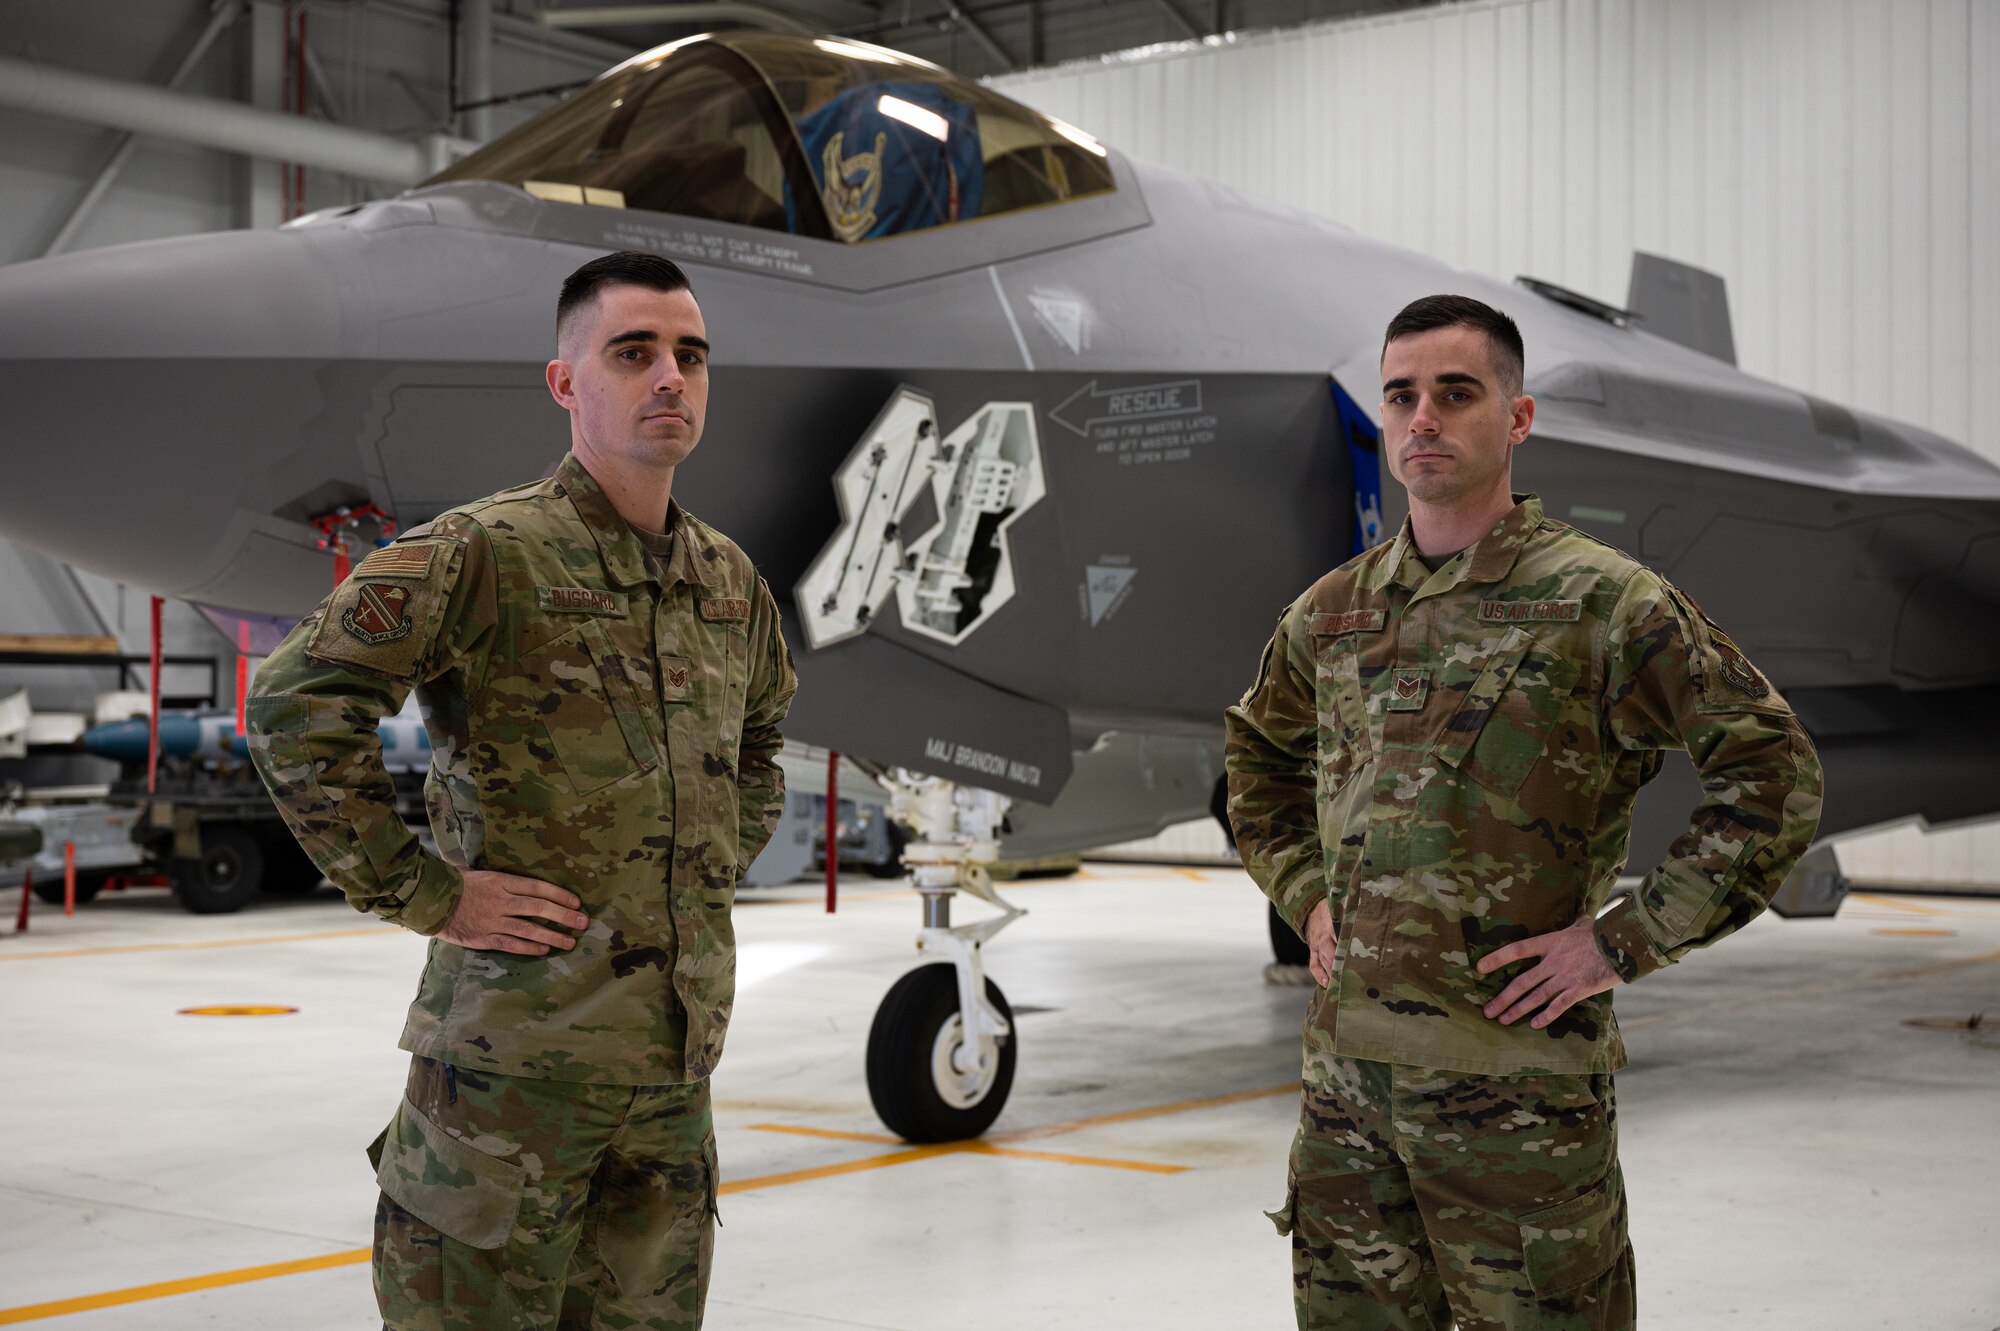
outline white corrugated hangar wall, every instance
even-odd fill
[[[2000,0],[1487,0],[1086,62],[992,80],[1006,94],[1077,125],[1132,155],[1305,208],[1389,241],[1504,279],[1531,274],[1622,305],[1635,248],[1717,271],[1728,283],[1739,361],[1746,370],[1835,401],[1921,423],[2000,462],[2000,458]],[[1842,846],[1847,871],[1859,879],[2000,882],[2000,827],[1931,834],[1898,830]]]

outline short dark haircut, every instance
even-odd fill
[[[686,275],[677,264],[661,256],[633,251],[611,252],[585,263],[564,280],[558,302],[556,322],[558,341],[575,313],[592,302],[602,289],[615,285],[633,285],[665,293],[693,289]]]
[[[1517,326],[1508,315],[1474,298],[1452,294],[1436,294],[1415,300],[1398,312],[1386,327],[1382,352],[1385,356],[1388,344],[1400,338],[1448,327],[1469,327],[1486,335],[1501,390],[1510,398],[1521,394],[1524,378],[1524,344]]]

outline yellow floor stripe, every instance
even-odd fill
[[[1094,1127],[1134,1121],[1298,1093],[1299,1083],[1294,1081],[1279,1085],[1217,1096],[1178,1102],[1022,1129],[984,1139],[993,1144],[1039,1139]]]
[[[96,947],[45,951],[0,952],[0,962],[40,960],[190,950],[199,950],[370,936],[391,937],[405,932],[393,926],[375,926],[365,928],[190,942]]]
[[[0,1325],[7,1325],[302,1273],[369,1262],[372,1249],[362,1248],[304,1260],[259,1266],[9,1309],[0,1309]],[[957,1151],[962,1144],[920,1147],[855,1161],[726,1182],[717,1190],[724,1195],[838,1176],[897,1165]]]
[[[278,1277],[359,1264],[370,1260],[371,1249],[361,1248],[296,1261],[276,1263],[39,1304],[0,1310],[0,1325],[9,1325]]]
[[[1930,917],[1981,921],[1987,923],[2000,923],[2000,911],[1979,909],[1975,906],[1967,909],[1952,909],[1940,908],[1932,910]],[[1842,911],[1840,918],[1866,921],[1877,920],[1909,921],[1909,914],[1898,912],[1876,912],[1865,906]]]
[[[847,1175],[927,1159],[955,1152],[960,1144],[950,1143],[918,1147],[862,1159],[727,1182],[717,1190],[722,1194],[729,1194]]]
[[[1941,912],[1936,908],[1892,897],[1867,893],[1855,893],[1853,899],[1866,902],[1871,905],[1890,909],[1906,913],[1930,916],[1936,915]]]
[[[872,1144],[903,1145],[902,1139],[893,1135],[825,1129],[799,1125],[769,1123],[749,1124],[751,1130],[832,1140],[860,1142]]]
[[[951,1154],[981,1154],[1161,1174],[1188,1172],[1184,1166],[1004,1148],[1000,1143],[1051,1136],[1106,1124],[1132,1121],[1260,1099],[1297,1091],[1296,1082],[1280,1086],[1167,1104],[1021,1130],[991,1139],[916,1147],[851,1161],[724,1182],[717,1191],[726,1195],[865,1172]],[[9,1309],[0,1309],[0,1325],[9,1325],[215,1288],[367,1262],[372,1250],[364,1248],[298,1261],[272,1264]],[[759,1124],[758,1130],[874,1144],[892,1144],[900,1140],[880,1134],[842,1132],[791,1125]]]
[[[1165,1174],[1187,1173],[1190,1167],[1184,1166],[1106,1157],[1023,1150],[997,1146],[985,1141],[975,1140],[948,1144],[948,1149],[961,1153],[979,1154],[1082,1166],[1120,1169]],[[901,1138],[883,1134],[863,1133],[780,1124],[750,1124],[753,1130],[823,1139],[890,1145],[901,1145]]]
[[[1163,1163],[1030,1150],[997,1146],[978,1140],[960,1144],[965,1153],[1079,1166],[1115,1169],[1168,1175],[1189,1172],[1190,1167]]]
[[[1267,1087],[1146,1107],[1025,1128],[981,1139],[984,1145],[997,1145],[1017,1141],[1042,1139],[1095,1127],[1142,1120],[1297,1093],[1300,1085],[1296,1081]],[[755,1130],[830,1139],[882,1144],[897,1144],[901,1139],[888,1135],[827,1129],[796,1125],[766,1123],[751,1125]]]

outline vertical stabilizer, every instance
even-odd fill
[[[1718,275],[1662,256],[1634,251],[1626,308],[1641,316],[1643,330],[1733,365],[1736,357],[1724,279]]]

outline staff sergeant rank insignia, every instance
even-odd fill
[[[378,645],[402,639],[412,631],[413,621],[405,611],[412,590],[408,587],[381,583],[362,584],[355,605],[342,614],[341,623],[350,634],[370,645]]]

